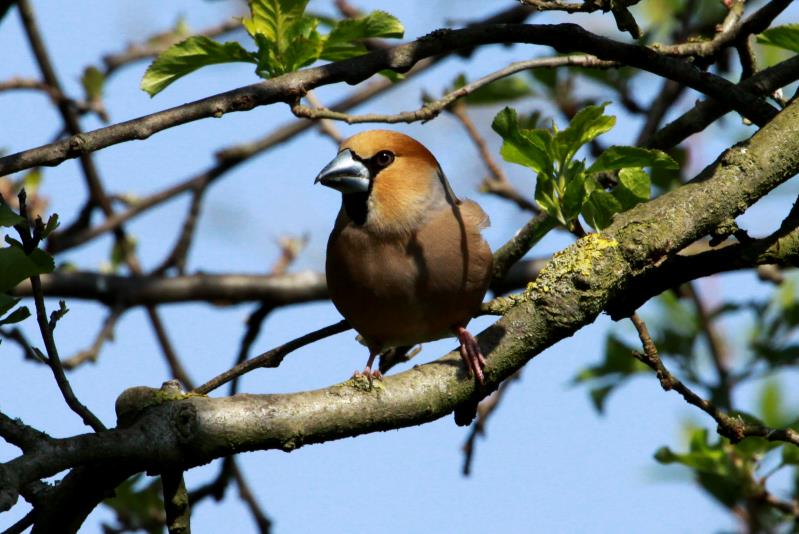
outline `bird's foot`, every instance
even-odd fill
[[[354,379],[361,378],[365,377],[368,381],[371,387],[374,378],[375,379],[382,381],[383,377],[382,373],[378,370],[372,370],[369,366],[361,372],[356,370],[351,377]]]
[[[455,329],[455,333],[460,343],[460,354],[470,373],[474,375],[479,384],[483,385],[484,381],[483,369],[486,364],[486,360],[481,351],[478,343],[475,337],[462,326]]]

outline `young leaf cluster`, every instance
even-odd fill
[[[670,156],[662,151],[629,146],[612,146],[603,151],[590,166],[577,157],[578,150],[615,126],[615,117],[603,114],[606,104],[586,106],[575,115],[566,129],[560,130],[553,124],[551,129],[536,128],[530,129],[521,127],[516,111],[506,107],[494,119],[492,127],[503,139],[501,154],[505,160],[530,168],[537,174],[535,200],[542,210],[568,228],[572,228],[580,215],[597,231],[609,226],[613,215],[649,199],[651,179],[645,168],[675,169],[679,166]],[[616,178],[617,184],[608,192],[599,179],[611,172]]]
[[[263,78],[270,78],[294,71],[311,64],[320,59],[336,61],[364,54],[367,50],[363,41],[369,38],[398,38],[403,36],[404,28],[398,19],[383,11],[375,11],[361,17],[336,21],[325,21],[331,27],[327,34],[320,33],[318,29],[323,21],[304,12],[309,0],[249,0],[250,17],[241,18],[242,25],[256,46],[256,51],[249,51],[236,41],[221,43],[204,36],[192,36],[172,46],[158,56],[148,68],[141,82],[141,89],[153,96],[178,79],[202,67],[215,64],[235,62],[248,62],[256,65],[256,74]]]
[[[52,272],[54,268],[54,261],[50,255],[38,248],[26,250],[22,243],[6,234],[5,241],[7,246],[0,248],[0,325],[6,325],[20,322],[30,316],[30,310],[24,306],[16,307],[20,300],[9,295],[8,292],[26,278],[37,275]],[[12,210],[0,197],[0,227],[10,228],[21,225],[27,225],[27,220]],[[57,216],[52,216],[46,225],[42,225],[41,233],[44,238],[58,226]]]

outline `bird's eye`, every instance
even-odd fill
[[[393,153],[389,151],[386,150],[378,152],[374,157],[374,160],[377,165],[382,168],[386,167],[393,162],[395,157]]]

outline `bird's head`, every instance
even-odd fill
[[[397,233],[412,231],[419,227],[430,213],[445,206],[459,203],[432,153],[419,142],[408,136],[395,131],[381,130],[371,130],[357,134],[342,143],[338,154],[317,176],[316,181],[341,192],[343,196],[343,210],[352,222],[374,232]]]

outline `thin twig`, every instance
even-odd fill
[[[107,316],[100,330],[91,346],[86,349],[80,351],[71,357],[64,360],[63,363],[64,370],[71,370],[76,368],[86,362],[90,362],[95,363],[105,342],[113,338],[113,333],[119,318],[125,310],[120,307],[115,307]]]
[[[210,184],[240,164],[273,147],[288,140],[314,126],[313,122],[295,120],[254,141],[234,145],[220,150],[217,154],[217,161],[213,166],[186,180],[147,197],[137,200],[128,210],[112,215],[96,226],[85,230],[57,232],[51,235],[48,244],[48,250],[52,253],[60,252],[87,242],[123,224],[134,217],[147,211],[183,193]],[[394,87],[390,81],[384,79],[368,85],[338,102],[332,109],[346,111]],[[426,60],[406,75],[406,79],[427,68],[434,63]]]
[[[558,224],[556,220],[544,213],[540,213],[532,218],[506,243],[495,252],[494,257],[492,283],[498,283],[504,279],[510,268],[520,260],[544,235]]]
[[[34,523],[36,510],[32,510],[23,517],[1,533],[2,534],[22,534]]]
[[[637,359],[655,371],[662,388],[666,391],[673,390],[680,394],[688,403],[697,407],[712,417],[718,424],[717,431],[734,443],[738,442],[747,437],[755,436],[764,438],[770,441],[782,441],[799,446],[799,433],[791,428],[779,429],[774,429],[754,424],[748,424],[738,416],[730,416],[711,402],[701,397],[670,373],[661,360],[656,347],[643,320],[635,313],[630,317],[637,331],[645,352],[633,354]]]
[[[96,433],[106,430],[105,426],[87,407],[78,400],[65,374],[54,339],[52,330],[54,325],[48,318],[39,276],[34,274],[30,279],[36,311],[36,318],[48,358],[48,362],[60,391],[67,405],[78,415],[86,425],[91,427]],[[19,203],[20,215],[27,221],[15,226],[25,249],[26,254],[31,254],[37,246],[39,241],[37,236],[32,234],[27,220],[28,216],[26,206],[24,189],[19,194]],[[60,306],[64,306],[62,301]]]
[[[288,353],[319,340],[351,329],[346,319],[333,324],[304,335],[277,347],[254,358],[245,361],[194,389],[193,393],[205,395],[224,384],[254,369],[264,367],[277,367]]]
[[[497,409],[507,389],[511,383],[521,378],[521,369],[512,375],[502,383],[496,391],[484,399],[478,404],[477,411],[477,418],[472,424],[469,434],[462,448],[464,453],[464,462],[462,470],[464,476],[469,476],[476,446],[477,436],[484,436],[488,420],[493,412]]]
[[[719,401],[723,409],[732,410],[731,399],[731,388],[729,368],[729,354],[723,337],[718,330],[715,322],[711,317],[706,305],[694,284],[690,282],[685,285],[689,297],[694,305],[697,315],[699,326],[707,342],[718,379],[717,389]]]
[[[319,122],[319,131],[331,138],[336,144],[340,144],[344,139],[344,138],[335,126],[334,122],[328,119],[321,119]],[[306,100],[316,109],[323,109],[324,107],[316,96],[313,91],[309,91],[305,96]]]
[[[512,201],[520,208],[536,215],[539,211],[534,203],[518,192],[494,158],[485,140],[469,116],[465,105],[460,101],[451,106],[449,110],[465,129],[469,137],[477,149],[481,158],[489,172],[489,176],[481,182],[481,190]]]
[[[277,305],[273,301],[264,301],[251,313],[246,322],[246,330],[241,342],[238,354],[234,362],[234,367],[247,360],[253,344],[260,333],[263,323],[266,318]],[[307,243],[308,237],[304,236],[300,238],[284,237],[279,240],[281,253],[271,270],[270,276],[283,276]],[[237,376],[230,383],[228,395],[232,396],[237,393],[239,381]]]
[[[537,68],[555,68],[565,66],[579,66],[605,69],[619,67],[619,62],[601,60],[592,55],[575,55],[544,58],[515,62],[502,69],[498,70],[450,92],[439,99],[428,102],[418,109],[413,111],[402,112],[397,114],[375,114],[353,115],[325,108],[310,108],[297,102],[291,106],[292,111],[296,116],[309,119],[327,119],[343,121],[349,124],[375,122],[392,124],[403,122],[408,123],[420,121],[425,122],[434,118],[456,101],[493,82],[521,71]]]
[[[102,59],[104,66],[104,76],[108,77],[122,67],[158,55],[170,46],[186,36],[177,35],[173,29],[149,37],[141,43],[130,43],[124,51],[105,55]],[[210,37],[216,37],[242,28],[240,20],[235,17],[192,34]]]
[[[18,419],[14,419],[0,412],[0,435],[6,442],[14,445],[25,451],[32,449],[44,443],[52,442],[53,438],[46,434],[24,423]]]
[[[271,521],[261,507],[245,479],[234,456],[228,456],[223,459],[218,475],[212,480],[189,493],[190,504],[195,505],[203,499],[211,496],[218,502],[224,498],[231,480],[235,480],[238,488],[240,497],[250,511],[261,534],[268,534],[271,530]]]
[[[45,82],[59,91],[62,90],[38,30],[31,7],[28,0],[20,0],[19,7],[24,26]],[[82,152],[79,156],[84,175],[90,194],[90,201],[98,206],[106,217],[114,216],[114,211],[89,152]],[[165,328],[154,306],[147,306],[147,313],[165,357],[176,378],[182,381],[188,386],[188,376],[182,368],[167,336]],[[78,136],[83,134],[76,114],[68,105],[60,104],[58,107],[65,125],[71,135]],[[133,274],[141,275],[142,271],[135,254],[125,254],[125,262]],[[124,228],[120,225],[113,230],[116,243],[125,245],[129,242]],[[30,278],[36,294],[37,284],[41,296],[40,278]],[[61,361],[51,362],[51,366],[56,364],[62,375]],[[75,398],[76,406],[80,405]]]
[[[195,233],[200,214],[202,203],[210,181],[206,180],[193,188],[189,209],[184,219],[181,230],[174,246],[170,252],[160,265],[153,270],[153,274],[162,274],[170,268],[174,266],[179,275],[185,274],[186,261]]]
[[[37,351],[34,350],[22,331],[16,327],[9,330],[0,329],[0,334],[3,338],[11,340],[18,344],[22,349],[25,355],[25,358],[39,363],[48,364],[46,356]]]
[[[271,521],[262,509],[249,486],[240,469],[237,463],[233,460],[232,467],[232,474],[238,488],[239,496],[246,505],[253,517],[256,523],[260,534],[269,534],[271,531]]]
[[[43,78],[46,84],[58,94],[63,95],[64,91],[56,75],[36,22],[32,8],[28,0],[19,0],[18,7],[24,28]],[[80,164],[92,201],[107,211],[109,207],[101,192],[101,188],[99,175],[90,153],[85,152],[78,155]],[[77,136],[83,133],[80,126],[78,115],[69,102],[63,99],[57,99],[56,104],[66,129],[70,135]]]
[[[172,345],[169,339],[162,321],[154,306],[148,305],[145,309],[168,366],[173,377],[181,382],[186,389],[192,389],[193,383],[187,372],[183,366]]]

